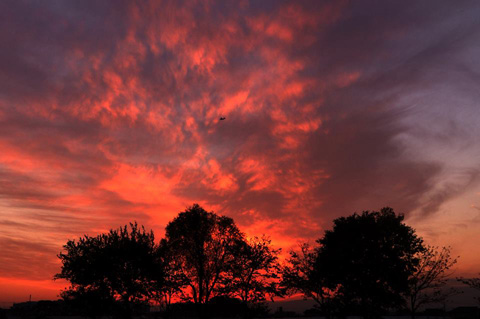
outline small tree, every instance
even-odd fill
[[[300,252],[290,251],[290,257],[287,261],[287,265],[282,268],[282,281],[281,285],[287,295],[292,295],[300,292],[305,299],[311,299],[316,302],[316,307],[330,319],[332,311],[332,302],[336,294],[336,291],[329,289],[325,282],[325,276],[321,275],[318,265],[318,249],[313,249],[309,244],[304,244],[300,246]]]
[[[414,318],[419,308],[428,303],[441,302],[448,296],[452,294],[452,290],[444,290],[442,289],[446,284],[448,278],[451,274],[448,270],[456,264],[457,260],[451,257],[450,247],[444,247],[440,249],[430,246],[428,246],[415,256],[419,261],[414,273],[410,276],[408,290],[405,296],[407,306],[411,314],[412,319]]]
[[[211,298],[222,293],[224,278],[235,262],[234,252],[238,243],[244,240],[243,235],[236,226],[233,219],[206,211],[196,203],[185,211],[181,213],[166,226],[166,244],[179,266],[180,271],[184,279],[184,288],[182,298],[195,303],[201,317],[207,316],[206,307]]]
[[[130,227],[126,226],[95,237],[91,237],[86,235],[78,240],[69,240],[64,247],[65,252],[59,254],[62,264],[61,272],[55,275],[54,279],[65,279],[72,283],[70,287],[62,293],[63,299],[82,298],[88,296],[96,296],[99,300],[112,301],[110,300],[120,301],[123,305],[123,314],[127,317],[131,316],[131,304],[145,301],[149,299],[155,286],[161,285],[163,280],[162,271],[157,259],[153,232],[146,232],[143,226],[138,228],[137,223],[130,223]]]
[[[237,297],[242,300],[245,311],[245,316],[248,316],[249,306],[263,303],[268,296],[272,301],[275,296],[280,296],[281,292],[278,288],[278,283],[280,268],[277,256],[280,250],[271,248],[271,242],[267,237],[258,238],[256,237],[248,241],[241,241],[234,247],[238,248],[234,251],[235,261],[229,271],[229,275],[225,277],[224,286],[226,289],[226,293],[233,297]]]

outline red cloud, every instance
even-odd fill
[[[317,2],[198,2],[152,1],[139,4],[102,1],[91,3],[65,3],[53,5],[0,4],[0,42],[7,48],[0,57],[0,206],[0,239],[5,250],[0,253],[1,273],[16,287],[50,280],[59,268],[55,255],[68,239],[100,232],[136,220],[154,229],[160,237],[167,222],[193,201],[233,218],[250,235],[270,234],[275,244],[286,249],[299,241],[317,239],[334,218],[357,210],[377,209],[388,204],[403,212],[435,212],[450,195],[436,191],[433,181],[440,176],[443,163],[410,158],[398,137],[412,130],[405,122],[407,112],[395,103],[419,77],[415,73],[418,68],[400,64],[416,56],[407,49],[411,43],[405,21],[433,22],[450,12],[446,6],[437,17],[424,10],[417,16],[402,5],[393,9],[386,3],[370,8],[346,1]],[[426,195],[437,200],[425,204]]]

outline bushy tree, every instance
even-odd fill
[[[436,302],[441,302],[449,295],[453,293],[452,289],[447,290],[441,289],[445,287],[448,277],[452,274],[448,271],[456,264],[457,260],[451,257],[450,247],[443,247],[440,249],[431,246],[427,246],[415,256],[418,260],[418,264],[409,278],[409,283],[407,292],[405,295],[407,306],[411,314],[412,319],[415,318],[415,315],[419,308],[426,304]]]
[[[206,306],[211,298],[223,293],[224,285],[224,278],[235,262],[235,252],[239,244],[244,240],[244,236],[239,230],[232,219],[224,216],[219,216],[212,212],[206,212],[199,204],[195,204],[182,212],[166,226],[166,244],[178,264],[184,279],[183,299],[194,302],[198,307],[200,316],[206,316]]]
[[[114,301],[120,301],[124,306],[122,313],[127,317],[131,315],[131,304],[143,302],[149,299],[155,287],[161,285],[163,281],[163,274],[162,265],[159,261],[154,238],[153,232],[146,232],[144,227],[139,227],[136,222],[129,225],[92,238],[86,235],[78,240],[69,240],[64,247],[64,251],[58,255],[62,263],[62,271],[53,278],[58,279],[65,279],[72,283],[70,287],[61,294],[65,299],[94,297],[107,303]]]
[[[408,290],[409,279],[417,268],[419,261],[418,254],[424,250],[422,239],[418,237],[413,229],[403,223],[404,215],[398,215],[390,208],[384,208],[379,212],[373,212],[365,211],[361,214],[354,214],[350,216],[335,219],[333,229],[326,231],[324,237],[318,240],[319,246],[316,267],[325,280],[325,284],[330,290],[338,289],[338,293],[346,304],[354,307],[366,318],[379,317],[385,310],[404,305],[404,301],[402,297]]]

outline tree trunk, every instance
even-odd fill
[[[125,299],[124,298],[121,302],[121,313],[119,314],[119,318],[127,319],[131,319],[132,317],[132,310],[131,303],[129,300],[129,298]]]
[[[248,305],[248,302],[245,300],[243,300],[243,318],[245,319],[249,319],[250,317]]]
[[[416,304],[416,295],[412,295],[410,299],[411,315],[411,319],[415,319],[416,315],[416,309],[417,305]]]

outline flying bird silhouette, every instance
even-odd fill
[[[220,117],[219,121],[220,120],[221,121],[226,119],[226,117]]]

